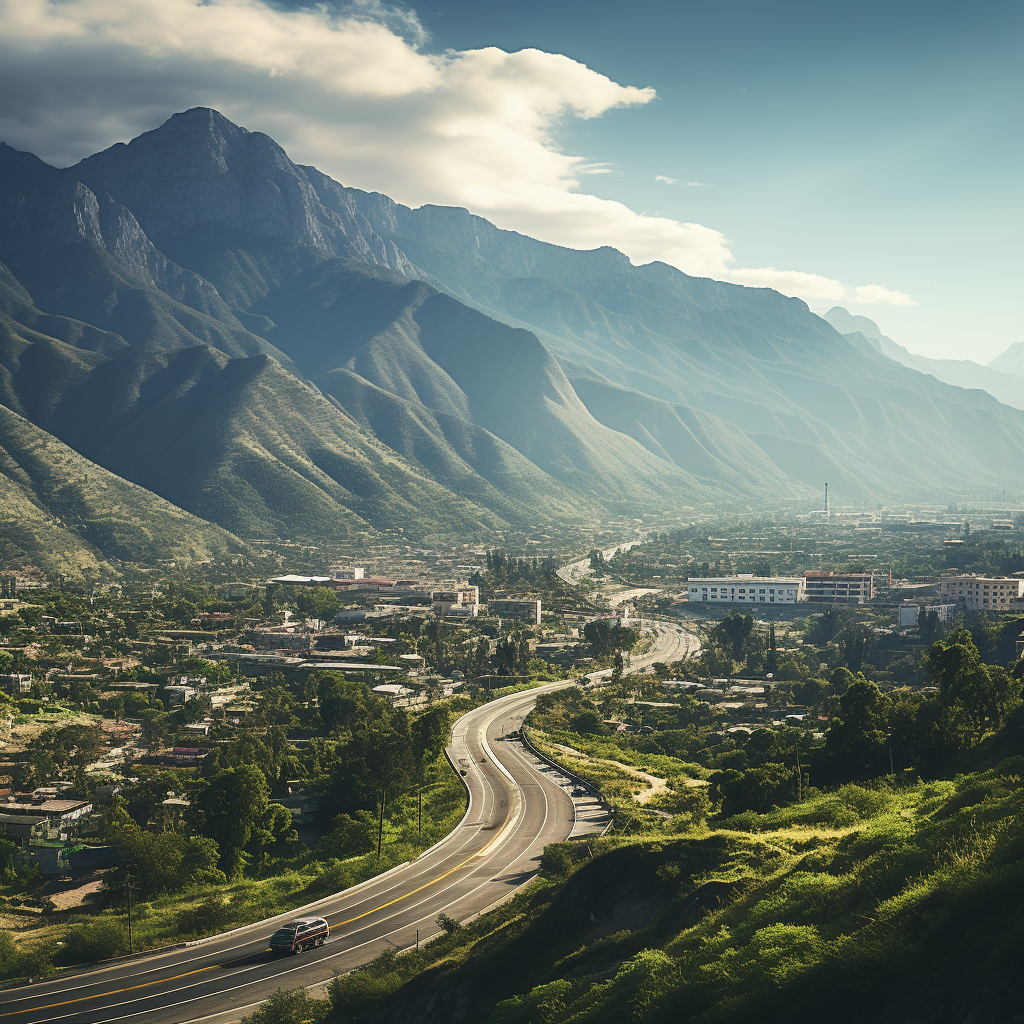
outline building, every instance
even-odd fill
[[[12,674],[0,674],[0,690],[11,695],[31,694],[31,675],[27,674],[11,673]]]
[[[953,621],[960,606],[954,603],[946,603],[940,604],[907,602],[899,606],[897,610],[897,623],[899,628],[913,628],[919,625],[921,609],[927,614],[935,613],[940,624],[947,625]]]
[[[431,591],[431,601],[434,614],[442,618],[476,618],[479,610],[479,587],[466,585],[442,590]]]
[[[942,578],[939,583],[939,592],[942,599],[956,603],[965,611],[998,611],[1019,610],[1019,605],[1013,606],[1012,602],[1021,600],[1024,596],[1024,578],[1006,577],[985,577],[977,575],[959,575]]]
[[[77,832],[80,825],[84,824],[93,810],[93,802],[76,799],[44,799],[30,802],[9,802],[0,804],[0,810],[6,819],[12,817],[26,819],[44,818],[47,822],[47,828],[49,832],[63,835]]]
[[[49,820],[43,815],[13,814],[5,811],[0,813],[0,837],[24,847],[33,842],[44,841],[49,837]]]
[[[363,580],[365,577],[365,568],[361,567],[353,567],[349,568],[338,566],[330,568],[330,575],[333,580],[343,580],[348,581]]]
[[[752,574],[738,574],[734,576],[711,578],[688,578],[688,600],[692,602],[725,604],[793,604],[805,600],[806,586],[804,577],[759,577]]]
[[[5,599],[15,599],[17,595],[17,576],[13,573],[7,572],[0,574],[0,598]]]
[[[874,597],[875,574],[871,572],[861,573],[839,574],[832,572],[809,571],[804,573],[806,597],[807,602],[824,603],[863,604]]]
[[[498,617],[530,622],[536,625],[541,625],[542,602],[538,599],[533,600],[493,599],[487,603],[490,615]]]

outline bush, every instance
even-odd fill
[[[61,964],[73,964],[92,963],[113,958],[127,953],[129,948],[127,927],[125,921],[115,918],[99,918],[70,928],[64,938],[64,944],[59,957]]]
[[[280,989],[271,995],[256,1011],[243,1017],[241,1024],[319,1024],[327,1019],[330,1003],[326,1000],[312,998],[303,988],[289,991]]]
[[[178,931],[184,934],[213,934],[223,929],[231,923],[232,912],[219,895],[210,895],[198,903],[184,908],[178,912],[176,922]]]
[[[435,918],[435,922],[439,928],[448,935],[453,934],[461,929],[461,924],[456,920],[443,912]]]

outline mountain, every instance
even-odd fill
[[[1006,350],[989,362],[988,366],[992,369],[1005,373],[1012,374],[1024,378],[1024,342],[1016,342],[1009,346]]]
[[[800,302],[775,293],[691,277],[661,263],[637,267],[613,249],[576,252],[503,230],[458,208],[405,208],[384,196],[347,188],[313,168],[295,164],[273,140],[199,107],[64,170],[0,144],[0,315],[9,335],[0,356],[0,404],[88,460],[241,537],[290,537],[351,543],[379,531],[400,531],[409,539],[478,536],[542,525],[596,525],[611,516],[665,513],[724,503],[751,505],[809,499],[827,478],[838,495],[885,498],[982,492],[1024,482],[1024,415],[979,391],[964,391],[882,356],[876,338],[839,332]]]
[[[0,562],[6,565],[32,564],[46,571],[78,575],[84,570],[109,570],[111,561],[138,561],[161,559],[196,561],[242,549],[240,541],[222,529],[200,520],[163,499],[99,467],[16,413],[0,404]]]
[[[875,322],[861,315],[852,315],[845,308],[836,306],[826,312],[823,317],[844,335],[859,333],[883,355],[903,365],[920,371],[954,386],[985,391],[1004,404],[1024,410],[1024,389],[1013,371],[1005,371],[993,361],[986,366],[970,360],[933,359],[915,354],[883,335]],[[1021,372],[1024,373],[1024,355],[1021,359]],[[1013,347],[997,359],[1001,359],[1012,351]],[[1024,343],[1018,343],[1023,353]]]

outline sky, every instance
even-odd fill
[[[0,140],[62,166],[158,125],[175,111],[211,105],[245,127],[272,135],[298,162],[314,164],[347,185],[384,192],[403,203],[461,205],[503,226],[575,248],[614,245],[639,264],[660,258],[689,273],[797,294],[819,313],[836,304],[870,317],[894,340],[923,355],[988,361],[1024,335],[1017,309],[1021,275],[1024,6],[1018,2],[704,0],[634,0],[629,5],[603,0],[444,0],[407,4],[347,0],[308,6],[284,0],[0,0]]]

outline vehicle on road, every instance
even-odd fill
[[[323,917],[297,919],[279,928],[269,940],[270,951],[298,954],[314,947],[324,945],[329,935],[329,925]]]

